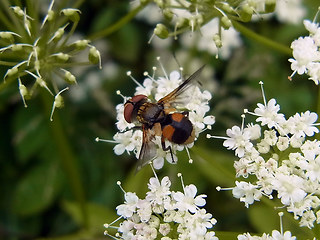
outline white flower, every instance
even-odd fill
[[[147,194],[146,199],[151,202],[157,204],[163,204],[163,201],[168,198],[168,197],[171,193],[170,190],[171,182],[167,176],[161,180],[161,184],[158,179],[154,177],[150,178],[149,182],[148,187],[150,190]]]
[[[309,136],[309,137],[314,135],[314,133],[318,133],[319,132],[318,128],[314,126],[314,124],[317,120],[318,116],[316,113],[308,111],[304,112],[306,113],[300,113],[302,114],[296,113],[292,118],[291,116],[288,120],[289,122],[291,118],[292,119],[292,123],[293,128],[291,133],[297,135],[297,137],[305,137],[305,135]]]
[[[291,47],[293,50],[293,58],[288,59],[291,63],[291,68],[293,72],[289,79],[296,73],[300,75],[304,74],[308,74],[311,81],[312,79],[317,86],[319,84],[320,76],[320,53],[319,49],[320,43],[320,31],[319,24],[308,20],[303,21],[305,27],[309,32],[309,36],[300,37],[292,42]]]
[[[256,120],[257,122],[261,122],[261,124],[262,126],[267,125],[269,129],[270,128],[275,127],[277,128],[280,123],[284,121],[284,115],[278,112],[280,109],[280,105],[276,103],[276,100],[274,99],[270,99],[266,106],[260,103],[257,104],[258,108],[255,109],[254,112],[258,117]]]
[[[205,195],[196,196],[197,189],[193,184],[183,187],[184,193],[170,191],[171,181],[166,175],[159,183],[158,176],[150,178],[148,186],[150,190],[144,199],[139,199],[135,193],[125,192],[125,203],[117,207],[117,214],[121,216],[111,224],[105,224],[105,228],[110,228],[117,229],[116,237],[110,235],[107,230],[104,233],[114,239],[127,239],[125,240],[138,239],[148,240],[155,239],[161,239],[165,240],[174,239],[189,239],[218,240],[213,231],[209,231],[217,221],[212,216],[212,214],[208,213],[202,208],[206,203],[204,199]],[[112,225],[120,220],[122,221],[118,227]]]
[[[283,0],[277,0],[276,6],[275,13],[280,22],[286,22],[294,24],[296,24],[300,23],[306,12],[306,10],[302,3],[302,0],[289,0],[291,1]]]
[[[234,197],[239,198],[241,202],[244,202],[246,207],[247,207],[255,201],[259,201],[262,195],[260,191],[257,188],[259,187],[254,185],[253,184],[242,181],[240,182],[236,181],[236,187],[233,188],[232,192],[234,196]]]
[[[116,208],[117,210],[117,214],[126,218],[127,218],[131,217],[136,210],[138,201],[139,199],[136,194],[131,192],[127,192],[126,194],[125,192],[125,203],[120,205]]]
[[[191,213],[195,213],[197,211],[198,207],[204,206],[206,202],[204,198],[207,196],[203,194],[196,196],[197,190],[196,186],[192,184],[184,187],[184,193],[180,192],[175,192],[171,195],[173,195],[173,199],[177,201],[176,206],[180,211],[185,211],[187,210],[191,212]]]
[[[291,236],[291,232],[289,231],[287,231],[284,233],[283,234],[276,230],[273,230],[272,233],[272,239],[275,240],[295,240],[296,238],[295,236]]]
[[[137,131],[134,134],[132,130],[122,133],[117,133],[114,135],[114,139],[116,143],[118,143],[114,148],[114,152],[118,155],[120,155],[124,153],[124,151],[127,151],[129,154],[129,152],[134,150],[137,146],[141,144],[141,137],[142,133]]]
[[[281,200],[282,204],[289,205],[296,202],[302,201],[307,194],[303,189],[304,180],[302,178],[295,175],[288,175],[281,173],[276,173],[276,174],[272,182],[274,189],[278,191],[278,196]]]
[[[223,142],[223,146],[227,147],[229,149],[236,150],[235,152],[238,157],[242,157],[245,153],[246,151],[250,151],[253,145],[252,144],[250,141],[250,131],[242,131],[238,126],[234,126],[230,129],[229,130],[228,128],[226,132],[229,138]]]

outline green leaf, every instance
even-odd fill
[[[57,161],[46,161],[36,166],[32,169],[22,178],[18,184],[16,189],[13,203],[13,207],[16,212],[21,215],[33,215],[39,213],[51,205],[51,204],[55,199],[60,189],[62,181],[62,176]],[[44,161],[46,159],[41,159]]]
[[[191,149],[194,153],[196,159],[194,164],[208,179],[214,183],[220,184],[224,186],[234,186],[235,173],[234,172],[232,154],[226,154],[218,150],[214,151],[204,148],[195,146]]]
[[[93,233],[101,233],[101,236],[102,235],[105,229],[103,225],[106,223],[110,223],[119,217],[116,214],[116,209],[112,210],[105,207],[101,205],[94,203],[87,203],[85,206],[87,211],[88,217],[88,230]],[[82,219],[82,214],[78,203],[73,202],[69,201],[64,201],[62,205],[64,209],[78,225],[82,225],[83,220]]]
[[[43,116],[39,115],[38,111],[34,105],[32,108],[20,108],[17,112],[15,116],[14,123],[14,143],[16,146],[17,151],[16,152],[21,162],[25,162],[33,156],[37,154],[39,150],[43,148],[44,145],[49,142],[49,130],[46,125]]]

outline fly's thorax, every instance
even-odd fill
[[[155,123],[163,121],[163,120],[165,117],[163,106],[156,103],[146,102],[142,104],[138,110],[137,115],[137,119],[140,123],[150,125],[148,126],[153,126]]]

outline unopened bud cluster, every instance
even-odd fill
[[[69,88],[67,86],[63,90],[59,90],[61,83],[55,79],[58,77],[64,80],[65,85],[77,83],[76,77],[69,71],[66,68],[79,65],[84,65],[99,64],[101,67],[100,53],[95,47],[91,45],[89,40],[85,40],[69,41],[80,19],[80,10],[71,8],[63,9],[54,9],[54,0],[52,0],[47,13],[41,22],[39,13],[30,16],[27,8],[22,8],[18,6],[13,6],[7,9],[8,19],[14,18],[14,28],[8,23],[7,28],[12,31],[4,31],[0,32],[0,46],[1,64],[9,66],[4,76],[4,84],[9,84],[17,79],[19,92],[26,108],[27,106],[26,101],[34,96],[38,88],[43,88],[52,96],[54,102],[52,112],[53,114],[54,109],[63,107],[63,98],[60,94]],[[87,62],[76,62],[76,56],[85,49],[89,49]]]
[[[276,0],[263,0],[258,2],[249,0],[235,1],[216,1],[212,0],[206,1],[188,1],[184,0],[180,1],[172,0],[154,0],[153,2],[160,8],[165,20],[173,23],[174,27],[172,31],[165,25],[161,23],[157,24],[154,30],[154,34],[160,38],[166,38],[170,36],[176,36],[183,32],[191,30],[192,32],[202,27],[215,18],[219,18],[219,27],[226,30],[232,26],[232,19],[236,21],[247,22],[251,20],[254,14],[267,13],[273,12],[275,10]]]

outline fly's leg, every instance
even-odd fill
[[[165,140],[163,137],[161,140],[161,143],[163,151],[170,151],[171,159],[172,157],[172,162],[175,163],[175,162],[171,146],[169,145],[170,146],[165,146]]]

